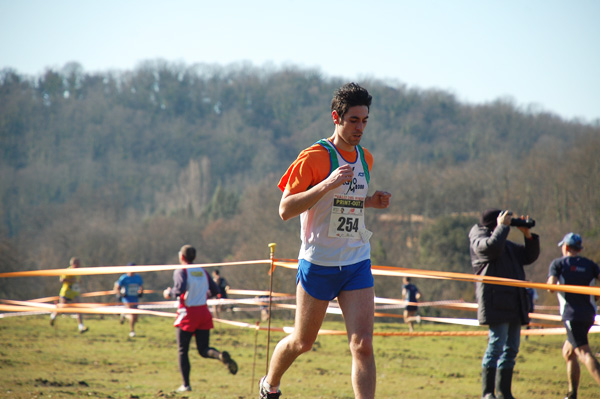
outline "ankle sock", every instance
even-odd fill
[[[263,385],[266,390],[271,393],[277,393],[279,389],[279,386],[271,386],[264,378],[263,383]]]

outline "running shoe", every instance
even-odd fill
[[[191,386],[182,385],[178,388],[177,388],[176,392],[185,392],[192,391]]]
[[[79,329],[80,334],[82,334],[88,331],[90,329],[87,326]]]
[[[136,336],[136,333],[133,331],[132,330],[129,334],[129,338],[130,337],[132,338]]]
[[[259,384],[259,399],[279,399],[281,395],[281,391],[277,389],[277,392],[270,392],[264,387],[263,382],[265,381],[266,377],[265,375],[260,381]]]
[[[565,397],[565,399],[577,399],[576,393],[575,395],[573,392],[569,392]]]
[[[221,359],[224,364],[227,365],[229,372],[234,375],[236,374],[238,370],[238,366],[236,362],[232,359],[228,352],[224,351],[223,350],[222,354]]]

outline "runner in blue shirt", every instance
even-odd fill
[[[583,363],[597,383],[600,384],[600,364],[591,351],[588,341],[588,332],[594,323],[596,312],[595,296],[591,295],[557,292],[561,316],[567,332],[567,339],[564,344],[562,352],[567,365],[568,383],[569,392],[564,399],[576,399],[580,376],[579,360]],[[578,254],[583,250],[581,235],[569,232],[558,245],[561,249],[563,256],[552,261],[549,270],[548,284],[557,284],[593,286],[600,275],[600,267],[594,262]]]
[[[115,284],[115,289],[119,298],[127,308],[137,309],[139,299],[143,294],[143,280],[141,276],[132,272],[127,273],[122,275]],[[138,319],[138,314],[131,314],[126,316],[129,319],[130,329],[129,337],[136,337],[134,326]],[[123,324],[125,316],[122,314],[120,318],[121,324]],[[131,263],[127,266],[132,266],[136,264]]]

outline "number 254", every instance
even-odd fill
[[[358,231],[358,223],[359,219],[358,218],[348,217],[339,217],[338,219],[339,225],[338,223],[337,231],[345,231],[347,232]]]

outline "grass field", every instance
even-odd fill
[[[139,336],[129,339],[127,323],[120,325],[116,316],[86,317],[90,331],[79,335],[76,321],[68,316],[59,316],[54,327],[49,326],[48,316],[28,316],[0,319],[0,398],[230,398],[234,399],[257,398],[257,381],[265,373],[267,333],[249,329],[217,325],[211,336],[211,346],[230,352],[240,367],[238,374],[232,377],[220,362],[198,357],[194,343],[190,351],[192,392],[178,394],[173,391],[182,383],[177,364],[175,336],[172,319],[148,316],[142,317],[136,328]],[[375,344],[378,375],[377,398],[480,398],[480,361],[487,342],[485,337],[414,337],[375,337]],[[350,356],[344,336],[320,336],[312,351],[300,357],[284,377],[281,388],[285,399],[315,398],[349,399],[354,397],[350,382]],[[564,398],[566,391],[566,371],[560,352],[564,336],[532,336],[527,341],[523,339],[513,382],[513,392],[518,399]],[[600,390],[583,367],[579,399],[600,398]],[[417,327],[419,331],[459,331],[467,328],[443,326],[423,323]],[[407,331],[406,325],[378,323],[375,331]],[[324,329],[343,329],[342,321],[326,321]],[[283,333],[272,333],[270,351],[281,337]],[[598,336],[591,336],[591,347],[597,351],[600,344]],[[273,326],[291,325],[274,319]],[[256,358],[255,374],[252,379],[255,354]]]

